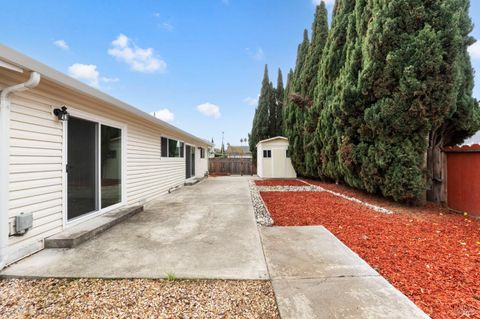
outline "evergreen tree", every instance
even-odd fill
[[[283,77],[281,69],[278,70],[277,86],[275,92],[276,103],[275,118],[275,132],[274,136],[282,136],[283,132],[283,111],[284,107],[285,91],[283,81]]]
[[[308,32],[305,28],[302,43],[298,46],[296,66],[290,81],[290,85],[288,97],[286,104],[286,125],[285,129],[286,137],[289,138],[289,151],[291,155],[292,164],[299,175],[304,175],[305,172],[303,138],[304,132],[304,114],[306,106],[305,101],[300,92],[302,87],[301,76],[310,44],[308,36]]]
[[[290,68],[287,78],[287,82],[284,95],[282,117],[282,136],[288,136],[292,135],[292,131],[294,120],[292,116],[291,104],[289,102],[289,97],[292,92],[293,72]]]
[[[313,151],[315,155],[317,167],[317,175],[322,178],[332,179],[338,182],[341,180],[340,165],[337,155],[340,137],[335,130],[336,112],[338,105],[338,96],[342,87],[338,78],[346,60],[347,34],[355,8],[355,0],[337,0],[334,7],[331,30],[330,30],[321,60],[317,77],[317,86],[315,91],[314,112],[319,116],[314,135],[315,141],[313,147]]]
[[[480,111],[478,103],[472,96],[473,84],[473,70],[467,49],[475,40],[470,36],[472,25],[469,15],[470,0],[441,0],[433,1],[411,0],[336,0],[334,9],[331,30],[327,29],[325,5],[317,6],[311,44],[305,30],[303,42],[299,45],[295,69],[289,72],[285,94],[283,113],[283,132],[289,139],[292,162],[298,174],[330,179],[401,201],[416,201],[424,199],[427,189],[431,199],[437,199],[442,178],[441,171],[436,165],[442,147],[459,143],[480,129]]]
[[[454,141],[458,142],[472,134],[478,126],[478,108],[469,91],[469,76],[472,72],[466,51],[471,40],[468,36],[471,28],[468,17],[468,0],[446,0],[430,2],[412,1],[407,4],[401,0],[391,0],[387,7],[380,2],[373,2],[371,8],[374,22],[369,25],[363,45],[362,68],[359,77],[358,89],[362,97],[363,121],[358,129],[358,143],[351,144],[352,157],[357,159],[363,188],[371,192],[380,192],[384,195],[399,200],[413,201],[424,198],[425,192],[430,186],[432,176],[429,161],[434,149]]]
[[[256,144],[260,141],[267,138],[271,137],[270,134],[271,134],[270,117],[272,101],[275,102],[275,96],[273,88],[268,75],[268,67],[269,66],[265,65],[264,74],[261,91],[257,108],[254,116],[251,134],[250,133],[249,140],[249,146],[251,151],[256,159]]]
[[[300,76],[301,86],[300,93],[306,103],[304,130],[305,130],[303,143],[305,155],[305,175],[313,177],[318,176],[317,163],[318,154],[316,154],[314,144],[316,140],[314,133],[318,123],[318,108],[313,107],[314,94],[317,83],[317,76],[321,59],[328,35],[328,13],[323,0],[316,8],[315,18],[312,27],[312,40],[306,58],[305,65]]]

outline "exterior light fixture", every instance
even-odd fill
[[[61,121],[68,121],[69,117],[69,113],[67,112],[67,108],[65,105],[60,108],[58,108],[54,109],[53,114]]]

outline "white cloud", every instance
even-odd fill
[[[253,59],[257,61],[263,60],[265,57],[265,56],[264,52],[262,48],[257,48],[257,50],[255,51],[253,51],[249,48],[244,49],[246,50],[247,55],[251,57]]]
[[[480,41],[478,41],[476,42],[468,48],[468,50],[472,59],[480,59]]]
[[[165,61],[156,57],[154,49],[152,48],[143,49],[135,45],[136,44],[124,34],[120,34],[112,43],[112,48],[108,49],[108,54],[115,57],[118,60],[127,63],[132,70],[145,73],[162,72],[166,71],[167,65]]]
[[[115,77],[114,78],[106,77],[101,77],[101,81],[105,83],[115,83],[120,81],[119,78]]]
[[[166,122],[172,122],[174,119],[174,113],[172,113],[169,109],[165,108],[158,111],[150,113],[153,116],[157,118]]]
[[[258,104],[258,100],[259,96],[255,97],[257,98],[248,97],[244,99],[244,103],[250,106],[256,107]]]
[[[100,82],[105,83],[115,83],[121,81],[116,77],[110,77],[100,76],[100,72],[97,70],[97,66],[92,64],[87,64],[75,63],[68,68],[68,72],[70,76],[74,78],[85,82],[90,85],[94,87],[99,88]]]
[[[322,0],[324,1],[326,5],[331,5],[335,3],[335,0]],[[323,1],[321,0],[312,0],[312,4],[316,6],[320,4]]]
[[[92,64],[85,64],[75,63],[68,68],[69,73],[73,78],[87,82],[90,86],[99,87],[99,77],[100,75],[97,69],[97,66]]]
[[[221,115],[219,106],[215,105],[216,104],[208,103],[209,102],[198,105],[196,108],[198,111],[208,117],[211,117],[216,119],[220,118]]]
[[[69,50],[69,47],[65,40],[58,39],[60,40],[56,40],[52,43],[56,46],[64,50]]]

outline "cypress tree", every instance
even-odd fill
[[[480,111],[478,103],[472,96],[473,84],[473,70],[467,49],[475,40],[470,36],[472,25],[469,15],[470,0],[407,1],[403,0],[336,0],[331,29],[328,33],[325,6],[320,5],[316,11],[311,45],[305,30],[303,43],[299,45],[295,69],[289,73],[284,101],[283,122],[284,135],[289,138],[292,162],[298,174],[330,179],[401,201],[416,201],[425,198],[426,190],[430,189],[430,198],[435,200],[441,186],[441,171],[436,165],[442,147],[459,143],[480,129]]]
[[[294,120],[292,117],[292,112],[291,105],[289,102],[289,96],[292,90],[293,72],[292,68],[291,70],[290,68],[287,78],[287,82],[285,90],[284,97],[283,106],[284,104],[282,115],[283,113],[282,120],[282,135],[287,137],[292,135],[292,131]]]
[[[272,103],[275,99],[272,85],[269,79],[268,72],[268,67],[269,66],[265,65],[263,81],[262,82],[262,87],[259,99],[258,106],[255,113],[253,122],[252,129],[249,139],[249,146],[251,151],[256,159],[256,144],[260,141],[264,139],[269,138],[271,133],[270,122],[270,111]]]
[[[339,142],[341,138],[335,128],[336,114],[336,110],[338,106],[338,95],[341,88],[341,84],[338,78],[341,70],[345,63],[346,57],[347,39],[347,34],[351,20],[355,7],[355,0],[337,0],[334,7],[332,24],[320,63],[315,94],[314,109],[319,115],[318,123],[314,135],[315,141],[313,147],[317,162],[318,177],[341,181],[340,166],[337,154]]]
[[[278,71],[277,86],[275,90],[276,107],[275,112],[275,136],[281,136],[283,133],[283,111],[284,107],[285,91],[283,81],[283,77],[281,69],[279,67]]]
[[[303,138],[304,134],[304,114],[306,106],[305,101],[301,95],[302,82],[301,77],[305,63],[310,43],[308,36],[308,32],[305,28],[302,42],[298,47],[296,64],[295,69],[291,78],[289,92],[286,107],[287,117],[285,130],[286,135],[289,139],[289,151],[291,155],[292,164],[299,175],[304,175],[305,173]]]
[[[448,140],[456,135],[460,140],[470,135],[478,125],[476,121],[478,109],[468,89],[468,78],[472,71],[465,54],[469,41],[468,6],[468,1],[458,0],[448,0],[429,2],[392,0],[387,6],[377,2],[372,6],[373,22],[369,27],[363,49],[363,68],[359,77],[359,87],[364,97],[364,121],[360,128],[360,142],[356,148],[355,155],[361,163],[360,173],[365,189],[371,192],[380,192],[384,195],[399,200],[414,201],[424,198],[426,190],[431,186],[430,159],[432,150],[456,139]],[[457,121],[461,117],[466,131]],[[447,132],[446,127],[450,127],[451,131]]]
[[[312,27],[312,40],[307,53],[305,64],[301,77],[301,94],[307,105],[305,112],[304,135],[304,141],[303,141],[305,156],[305,175],[314,177],[318,175],[317,168],[318,165],[317,160],[318,154],[316,154],[314,144],[316,139],[314,133],[318,123],[318,108],[313,106],[314,94],[318,82],[317,77],[320,61],[328,36],[328,13],[324,2],[322,1],[316,8],[315,18]]]

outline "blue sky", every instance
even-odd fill
[[[246,138],[250,129],[265,63],[269,65],[271,79],[276,80],[278,67],[282,68],[285,78],[289,68],[294,65],[297,46],[301,39],[304,28],[310,28],[315,8],[313,0],[206,0],[198,1],[176,0],[100,1],[28,0],[24,1],[4,1],[0,15],[2,23],[1,42],[61,71],[76,77],[147,112],[155,112],[160,117],[183,129],[207,139],[213,138],[218,147],[224,130],[226,143],[239,144],[240,138]],[[475,24],[480,25],[480,5],[479,1],[472,1],[471,14]],[[474,67],[480,70],[480,43],[470,50]],[[480,71],[476,78],[475,96],[480,99]],[[476,27],[472,35],[480,39],[480,27]],[[328,6],[331,11],[333,0]]]

